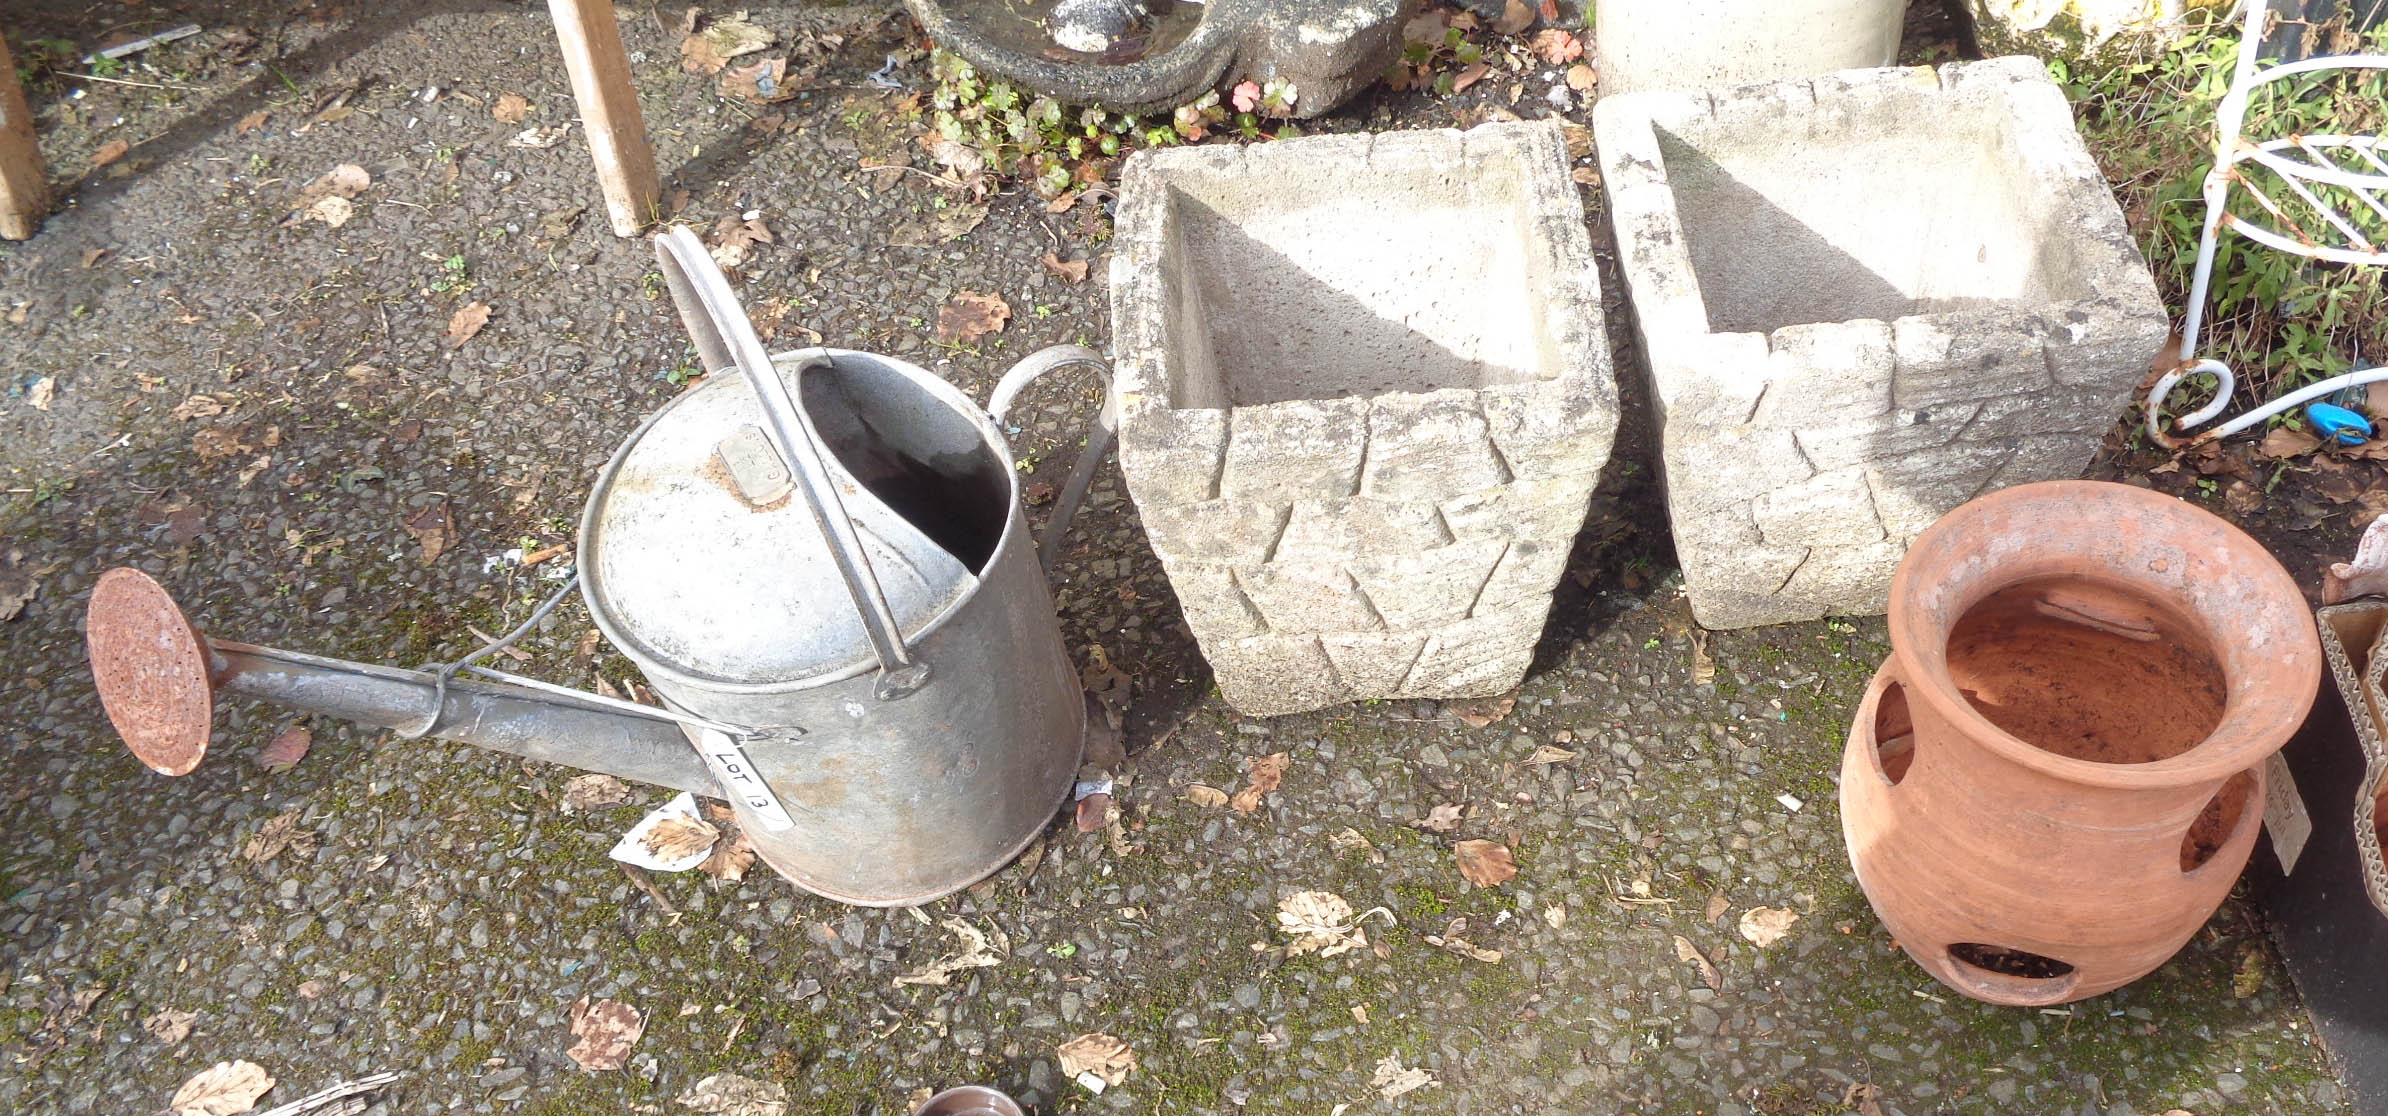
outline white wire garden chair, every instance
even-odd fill
[[[2388,227],[2388,137],[2376,135],[2300,134],[2250,137],[2244,131],[2249,100],[2260,88],[2303,75],[2335,71],[2388,70],[2388,54],[2327,55],[2264,67],[2257,62],[2268,6],[2261,0],[2247,0],[2234,82],[2218,106],[2216,158],[2202,185],[2205,218],[2182,331],[2178,365],[2157,380],[2146,400],[2146,422],[2152,438],[2169,447],[2201,443],[2239,432],[2291,408],[2356,385],[2388,379],[2388,366],[2358,369],[2291,392],[2185,441],[2164,430],[2158,408],[2181,379],[2202,373],[2214,375],[2218,385],[2211,401],[2177,420],[2180,431],[2209,423],[2231,405],[2235,376],[2225,361],[2197,358],[2219,233],[2225,228],[2266,248],[2312,259],[2351,265],[2388,265],[2388,247],[2380,231]],[[2234,214],[2228,206],[2234,188],[2250,200],[2261,218]],[[2374,215],[2381,223],[2365,233]]]

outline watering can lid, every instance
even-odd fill
[[[627,441],[593,487],[583,518],[579,559],[591,616],[612,642],[644,669],[732,687],[770,687],[846,672],[874,661],[853,601],[809,507],[759,432],[766,418],[751,389],[736,375],[713,375],[670,402]],[[966,596],[977,580],[963,563],[874,496],[831,454],[822,455],[900,632],[911,638]],[[773,357],[792,397],[803,398],[795,353]],[[870,354],[825,350],[837,364],[897,365]]]

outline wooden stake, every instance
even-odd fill
[[[37,145],[32,118],[19,81],[18,72],[4,39],[0,39],[0,239],[21,240],[32,238],[48,208],[47,171]]]
[[[659,181],[630,74],[628,59],[614,21],[612,0],[549,0],[550,10],[613,229],[619,236],[640,236],[654,216],[660,193]]]

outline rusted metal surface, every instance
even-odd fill
[[[213,692],[203,640],[165,589],[143,571],[118,567],[102,574],[87,605],[87,651],[104,708],[122,739],[143,764],[165,775],[180,776],[196,768],[207,752],[213,708]]]

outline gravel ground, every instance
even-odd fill
[[[222,710],[211,763],[179,781],[150,775],[118,747],[94,700],[77,627],[98,572],[125,563],[159,575],[203,627],[224,637],[406,665],[452,656],[519,619],[552,582],[502,555],[566,540],[590,478],[688,359],[643,245],[607,233],[578,134],[544,150],[506,141],[573,116],[540,6],[492,2],[278,10],[224,3],[60,11],[0,2],[12,41],[91,38],[123,21],[200,21],[211,30],[121,75],[165,88],[80,82],[37,91],[44,142],[72,200],[32,243],[0,246],[0,524],[41,589],[0,635],[10,773],[0,791],[0,1110],[34,1113],[152,1113],[193,1073],[227,1058],[260,1062],[282,1082],[268,1104],[381,1069],[402,1072],[374,1113],[670,1111],[698,1078],[727,1071],[785,1083],[795,1112],[902,1112],[915,1089],[983,1081],[1061,1112],[2162,1113],[2347,1112],[2253,911],[2233,900],[2171,965],[2132,987],[2058,1012],[1993,1008],[1949,995],[1895,950],[1848,875],[1831,785],[1846,714],[1887,648],[1878,618],[1697,634],[1679,596],[1641,440],[1629,432],[1514,713],[1479,726],[1434,703],[1386,702],[1261,722],[1218,703],[1114,473],[1100,483],[1057,577],[1064,631],[1079,654],[1098,643],[1135,682],[1120,832],[1056,825],[1028,856],[977,888],[918,911],[844,909],[760,873],[732,885],[689,873],[637,888],[603,852],[663,791],[579,815],[557,803],[571,770],[316,721],[308,758],[277,773],[251,759],[292,717],[250,704]],[[743,269],[747,303],[845,344],[920,361],[980,397],[1009,359],[1051,342],[1105,342],[1102,220],[1004,194],[972,233],[931,247],[904,246],[947,199],[921,175],[858,169],[917,152],[863,76],[910,33],[889,11],[766,5],[757,21],[847,36],[818,87],[760,120],[679,71],[669,14],[626,9],[623,24],[666,178],[692,225],[757,210],[776,235]],[[1364,911],[1371,949],[1287,958],[1271,918],[1281,898],[1329,889]],[[569,1007],[585,995],[627,1001],[648,1019],[627,1070],[587,1073],[567,1058]],[[1016,448],[1057,483],[1095,392],[1045,388]],[[1061,1078],[1053,1048],[1084,1031],[1118,1035],[1139,1055],[1136,1073],[1098,1097]],[[929,323],[955,291],[1000,292],[1016,316],[975,350],[934,346]],[[1328,127],[1452,124],[1485,102],[1374,94]],[[305,183],[344,162],[373,176],[345,225],[285,220]],[[584,686],[576,604],[527,642],[525,671]],[[1187,785],[1239,789],[1248,756],[1288,753],[1284,783],[1248,815],[1188,799]],[[930,988],[894,980],[960,948],[953,918],[1003,940],[1001,961]],[[1451,846],[1469,838],[1512,844],[1519,875],[1492,889],[1462,882]],[[243,849],[269,820],[294,812],[309,841],[262,862]],[[1757,906],[1798,912],[1786,937],[1762,949],[1734,929]],[[1391,1101],[1370,1084],[1390,1056],[1435,1082]],[[433,558],[406,525],[444,505],[455,530]],[[480,300],[493,314],[461,348],[440,342],[454,312]],[[1096,265],[1073,286],[1038,262],[1047,251]],[[144,1025],[166,1010],[194,1015],[177,1042]],[[1466,808],[1449,833],[1419,825],[1440,805]],[[505,93],[528,99],[522,123],[491,118]],[[131,152],[75,178],[115,138]],[[1550,111],[1533,76],[1518,112]]]

